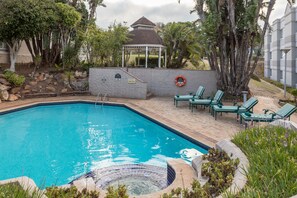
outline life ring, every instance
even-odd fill
[[[175,82],[176,86],[181,87],[185,85],[186,85],[187,80],[186,79],[184,76],[180,75],[175,78]]]

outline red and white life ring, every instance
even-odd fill
[[[176,75],[175,82],[176,86],[181,87],[185,85],[186,85],[187,81],[185,77],[181,75],[177,76]]]

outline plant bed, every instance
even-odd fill
[[[297,194],[297,162],[297,133],[293,131],[281,127],[277,127],[267,126],[269,127],[257,128],[253,128],[239,133],[234,137],[233,142],[242,149],[242,150],[248,158],[250,163],[250,167],[247,176],[248,180],[247,184],[243,190],[237,197],[289,197]]]

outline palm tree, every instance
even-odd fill
[[[90,20],[96,20],[95,14],[96,12],[96,8],[100,6],[105,7],[107,6],[103,3],[103,0],[88,0],[90,10],[89,19]]]

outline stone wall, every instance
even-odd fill
[[[117,68],[91,68],[89,82],[90,92],[94,95],[98,94],[98,92],[103,93],[108,93],[108,95],[115,97],[138,98],[145,98],[144,96],[149,92],[155,96],[173,96],[179,94],[186,94],[190,92],[195,93],[200,85],[204,85],[206,89],[204,95],[205,97],[214,94],[216,91],[216,82],[217,84],[215,73],[214,71],[181,70],[179,69],[156,69],[134,68],[129,68],[127,73],[127,69]],[[182,87],[177,87],[175,84],[175,77],[179,75],[183,75],[187,80],[187,84]],[[136,78],[136,84],[129,84],[128,81],[129,78]],[[122,75],[122,80],[116,80],[114,76],[118,73]],[[101,81],[106,78],[105,82]]]
[[[127,98],[146,99],[147,95],[147,83],[146,83],[122,69],[120,68],[91,68],[89,74],[89,86],[90,92],[94,95],[98,95],[98,93],[103,94],[108,94],[108,96],[115,97]]]

